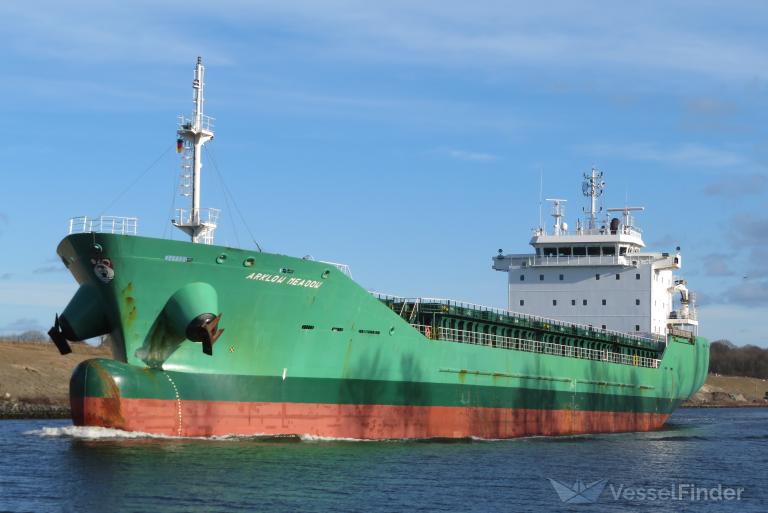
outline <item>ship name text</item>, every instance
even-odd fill
[[[289,286],[293,286],[309,288],[319,288],[324,284],[319,281],[292,277],[290,278],[286,276],[276,275],[265,273],[250,273],[245,279],[278,284],[284,284]]]

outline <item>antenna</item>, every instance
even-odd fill
[[[540,171],[539,204],[539,229],[543,229],[543,221],[542,206],[543,200],[542,202],[543,192],[543,170],[540,166],[539,171]]]
[[[552,199],[547,199],[544,201],[552,202],[553,206],[552,215],[555,219],[553,235],[561,235],[563,231],[564,226],[563,225],[562,219],[565,213],[563,204],[568,201],[564,199],[558,199],[554,198]]]
[[[597,198],[601,196],[605,187],[605,183],[603,179],[603,173],[593,167],[590,175],[584,174],[584,181],[582,185],[582,191],[584,195],[590,197],[590,210],[588,213],[588,229],[596,229],[597,207]]]
[[[184,209],[177,209],[177,219],[171,220],[174,225],[189,235],[193,243],[212,244],[219,214],[219,209],[200,209],[201,181],[201,150],[203,145],[214,137],[213,130],[213,118],[203,115],[204,97],[204,68],[201,57],[197,57],[193,82],[192,81],[194,110],[191,118],[187,118],[183,115],[179,116],[180,121],[178,130],[177,151],[182,154],[182,195],[191,197],[191,208],[188,212]]]

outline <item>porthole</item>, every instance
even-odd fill
[[[227,260],[227,256],[225,253],[221,253],[216,259],[216,261],[218,264],[222,264]]]
[[[323,279],[327,279],[330,274],[330,270],[327,269],[322,273],[321,278]]]
[[[253,266],[255,262],[255,258],[253,257],[247,257],[243,262],[243,266],[247,267],[251,267]]]
[[[390,336],[394,335],[395,331],[395,328],[393,327],[392,326],[389,330],[389,334]]]

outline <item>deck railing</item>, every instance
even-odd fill
[[[334,266],[335,267],[341,272],[350,278],[352,278],[352,275],[350,267],[346,264],[338,263],[337,262],[323,261],[321,260],[317,262],[323,263]]]
[[[561,344],[483,333],[417,324],[410,324],[413,328],[429,339],[495,347],[530,352],[601,361],[650,368],[658,368],[660,360],[636,355],[630,355],[603,350],[590,349]]]
[[[93,218],[86,216],[80,216],[69,219],[69,234],[78,233],[93,233],[91,232],[130,235],[136,235],[138,226],[138,218],[134,217],[102,216],[97,218]]]
[[[545,266],[584,266],[605,265],[624,266],[622,267],[636,266],[640,263],[652,262],[655,257],[644,255],[642,256],[629,254],[631,255],[586,255],[582,256],[566,255],[533,256],[527,255],[522,260],[524,266],[534,267]]]
[[[377,292],[369,292],[380,300],[398,303],[417,303],[422,306],[437,304],[462,308],[482,312],[488,312],[500,315],[537,322],[551,326],[557,326],[570,329],[575,328],[605,335],[611,335],[643,343],[663,344],[667,339],[663,335],[649,334],[635,334],[605,329],[599,329],[592,326],[566,322],[555,319],[521,313],[503,309],[447,299],[433,298],[408,298],[390,295]]]

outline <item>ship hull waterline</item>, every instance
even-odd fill
[[[187,437],[236,436],[306,436],[335,439],[358,439],[365,440],[474,438],[487,439],[501,439],[531,436],[552,436],[651,431],[661,428],[668,418],[669,414],[625,412],[612,412],[464,407],[320,404],[316,403],[257,403],[139,399],[120,399],[87,397],[75,399],[74,425],[91,426],[158,435]],[[114,416],[116,411],[126,412],[124,418]]]
[[[349,394],[349,390],[378,389],[382,396],[392,395],[382,389],[382,383],[333,383],[324,385],[308,383],[282,385],[286,380],[267,378],[260,380],[263,387],[259,399],[267,397],[276,400],[219,400],[198,398],[206,395],[216,395],[234,388],[241,390],[254,387],[254,378],[212,376],[140,369],[110,361],[97,359],[84,362],[73,373],[70,391],[73,421],[75,425],[105,427],[127,431],[179,437],[242,436],[304,436],[347,439],[423,439],[466,438],[499,439],[532,436],[550,436],[657,430],[663,426],[671,413],[637,410],[642,409],[661,409],[667,402],[650,402],[641,397],[619,400],[614,396],[572,395],[525,389],[506,389],[504,394],[489,398],[484,387],[465,387],[455,402],[460,404],[462,395],[501,406],[354,403],[354,396],[372,396],[366,392]],[[406,383],[413,397],[400,393],[400,402],[430,402],[424,397],[446,393],[425,393]],[[120,384],[131,380],[132,394],[146,386],[147,397],[122,397]],[[296,396],[296,389],[308,389],[306,402],[278,400],[280,396]],[[617,408],[625,407],[626,411],[590,410],[590,403]],[[212,378],[219,384],[217,390],[203,390],[195,384],[206,385]],[[317,402],[330,390],[340,402]],[[588,409],[559,408],[577,403]],[[550,408],[532,407],[541,403],[548,404]],[[186,394],[197,398],[185,399]]]

